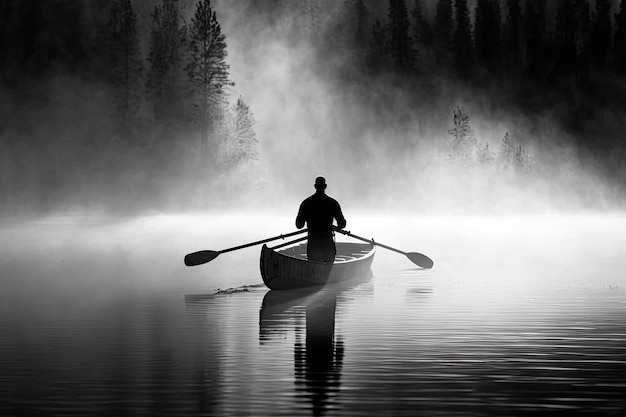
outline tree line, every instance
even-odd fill
[[[450,71],[461,77],[478,77],[487,75],[536,81],[543,81],[566,75],[575,75],[580,83],[589,78],[591,70],[607,70],[622,76],[626,75],[626,1],[620,0],[615,9],[610,0],[565,0],[545,1],[517,0],[477,0],[472,10],[468,0],[437,0],[433,12],[424,6],[424,0],[388,0],[386,16],[372,13],[369,6],[378,2],[362,0],[342,0],[343,12],[336,14],[341,21],[330,36],[342,38],[344,45],[351,44],[354,49],[368,47],[366,63],[375,68],[409,73],[429,70]]]
[[[623,127],[616,112],[610,108],[623,109],[624,83],[626,76],[626,1],[594,0],[567,0],[545,1],[517,0],[477,0],[472,11],[467,0],[438,0],[430,18],[426,15],[422,0],[415,0],[405,6],[405,0],[389,0],[387,19],[374,25],[372,38],[385,53],[375,62],[383,62],[382,70],[392,70],[414,75],[435,72],[446,74],[468,84],[495,86],[501,91],[507,91],[523,111],[560,111],[557,120],[576,140],[583,153],[598,156],[605,164],[609,177],[625,177],[621,164],[615,164],[612,155],[626,156],[626,147],[621,134]],[[471,150],[461,147],[461,153],[453,146],[450,150],[455,159],[479,161],[481,165],[509,166],[526,173],[535,169],[535,159],[506,132],[496,154],[492,153],[487,143],[472,143]],[[462,106],[454,112],[455,130],[459,128],[457,122],[469,117]],[[458,137],[451,143],[468,145],[472,141],[465,138],[459,141]],[[605,121],[604,111],[615,113]],[[355,10],[362,8],[354,0]]]
[[[7,197],[27,193],[45,196],[50,187],[84,188],[89,176],[107,183],[92,192],[107,195],[157,194],[175,176],[188,186],[178,188],[182,199],[199,193],[197,185],[209,178],[203,194],[220,194],[208,182],[229,173],[243,181],[256,173],[246,176],[237,171],[257,160],[259,153],[252,108],[234,90],[227,59],[227,41],[210,0],[154,0],[146,3],[127,0],[0,0],[0,86],[2,95],[0,129],[2,143],[0,193]],[[573,136],[581,148],[601,158],[607,171],[618,170],[626,153],[621,126],[626,68],[626,0],[547,0],[440,0],[428,3],[423,0],[239,0],[237,10],[278,29],[286,42],[304,41],[314,49],[313,71],[353,97],[347,99],[373,108],[364,128],[354,127],[355,135],[376,126],[385,127],[407,118],[440,119],[443,112],[453,111],[454,127],[448,132],[441,126],[450,159],[529,172],[536,164],[515,134],[505,134],[496,152],[472,136],[466,106],[429,106],[451,91],[440,85],[484,90],[495,103],[511,103],[531,114],[549,114]],[[410,100],[397,100],[394,94],[378,94],[386,89],[408,95]],[[50,99],[50,89],[71,103]],[[82,177],[69,180],[68,166]],[[367,152],[368,147],[350,147],[352,153]],[[612,107],[618,116],[608,116],[599,114]],[[423,138],[415,136],[409,145],[415,147]],[[56,125],[45,119],[57,117]],[[345,140],[357,143],[357,136]],[[395,147],[404,152],[404,143]],[[240,31],[258,29],[239,27]]]
[[[439,0],[428,3],[424,0],[343,0],[334,6],[332,14],[320,8],[310,7],[311,1],[302,1],[299,9],[302,19],[289,30],[293,37],[308,38],[327,56],[343,58],[323,60],[325,66],[336,65],[340,87],[355,84],[367,87],[383,84],[400,90],[410,98],[397,107],[391,100],[375,104],[384,110],[380,114],[394,113],[384,123],[406,117],[440,119],[428,107],[423,114],[410,114],[417,109],[424,110],[424,102],[439,103],[452,89],[471,91],[492,103],[523,113],[530,119],[547,119],[556,124],[566,137],[571,138],[583,157],[597,159],[608,177],[626,179],[626,171],[619,161],[626,157],[626,143],[623,139],[624,124],[621,115],[626,109],[626,0],[475,0]],[[536,165],[523,147],[524,138],[511,147],[525,165]],[[296,6],[287,1],[277,0],[275,8],[292,12]],[[483,143],[475,152],[488,160],[490,154]],[[448,107],[443,111],[459,112]],[[510,142],[515,135],[506,134]],[[470,104],[461,102],[461,108]],[[371,96],[364,99],[374,101]]]
[[[251,165],[258,166],[259,153],[253,113],[243,97],[234,93],[227,57],[226,39],[210,0],[198,0],[188,21],[184,18],[178,0],[161,0],[152,7],[148,21],[141,21],[131,0],[96,1],[90,4],[77,0],[30,1],[4,0],[0,4],[0,72],[3,92],[8,99],[9,116],[0,127],[0,137],[7,156],[2,169],[7,179],[0,184],[0,191],[18,201],[20,194],[42,194],[40,188],[50,188],[52,183],[81,182],[67,179],[62,166],[74,165],[79,172],[85,171],[84,180],[116,183],[120,200],[128,198],[128,187],[142,199],[144,194],[151,194],[167,176],[205,178],[209,189],[212,178],[239,177],[237,185],[243,187],[246,178],[241,178],[241,169],[254,178]],[[60,96],[69,95],[74,89],[80,97],[60,115],[52,111],[34,116],[33,104],[46,99],[52,107],[58,98],[51,98],[48,86],[59,78],[61,73],[67,85],[54,93]],[[93,99],[99,103],[89,116],[91,124],[99,127],[99,131],[76,120],[76,114]],[[71,133],[44,132],[37,127],[56,117],[56,126],[75,126]],[[14,173],[27,168],[29,181]],[[44,179],[38,182],[36,171],[40,171]],[[102,165],[98,174],[93,173],[97,165]],[[204,190],[192,194],[212,194]],[[25,205],[31,201],[24,195]]]
[[[152,124],[156,123],[167,134],[175,134],[176,130],[194,123],[199,131],[198,152],[203,165],[216,165],[229,166],[237,162],[258,157],[253,114],[243,98],[239,97],[233,102],[229,87],[235,86],[228,71],[226,39],[210,0],[201,0],[196,3],[195,12],[188,23],[184,22],[176,0],[163,0],[155,6],[151,14],[150,30],[146,58],[142,54],[138,39],[137,17],[130,0],[112,0],[105,35],[109,50],[109,78],[116,94],[117,112],[113,118],[126,136],[138,127],[145,128],[144,117]]]

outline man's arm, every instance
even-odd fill
[[[300,206],[296,219],[295,223],[297,228],[300,229],[305,226],[304,202]]]
[[[336,211],[335,218],[337,222],[337,227],[340,229],[344,229],[346,226],[346,220],[343,215],[341,208],[338,202],[336,204]]]

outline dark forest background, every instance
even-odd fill
[[[260,202],[280,177],[292,177],[302,163],[355,178],[345,181],[346,192],[365,180],[378,184],[378,191],[393,186],[405,194],[416,188],[415,172],[427,172],[426,179],[447,178],[440,188],[455,183],[453,194],[462,189],[467,196],[453,203],[467,205],[470,197],[493,204],[508,196],[502,189],[535,189],[548,194],[586,182],[581,178],[591,174],[595,179],[576,191],[584,205],[599,200],[589,189],[601,184],[611,191],[601,196],[611,200],[622,192],[626,171],[626,1],[594,0],[437,0],[324,0],[152,1],[108,0],[0,0],[0,189],[3,213],[61,210],[78,208],[122,210],[151,208],[156,210],[226,207],[254,194]],[[318,138],[328,155],[302,152],[300,141],[278,141],[255,115],[262,103],[254,89],[240,89],[229,64],[232,38],[239,59],[263,42],[281,42],[288,49],[307,51],[307,70],[333,91],[328,103],[334,112],[335,136]],[[500,130],[476,128],[473,121],[491,120]],[[546,187],[559,165],[560,182]],[[498,182],[499,197],[483,195]],[[268,61],[265,67],[284,64]],[[479,178],[480,188],[471,180]]]

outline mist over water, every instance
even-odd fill
[[[401,255],[378,248],[370,281],[334,294],[329,287],[311,299],[283,296],[262,286],[258,268],[259,247],[223,254],[208,264],[190,268],[183,266],[182,256],[197,249],[218,250],[292,230],[292,216],[266,216],[261,224],[256,213],[218,216],[167,215],[126,218],[51,217],[27,222],[3,222],[0,226],[0,409],[3,414],[36,413],[56,416],[77,413],[119,413],[157,415],[317,415],[361,415],[367,410],[383,416],[470,412],[477,414],[540,415],[564,409],[573,414],[620,415],[626,406],[622,397],[626,359],[624,352],[624,248],[626,232],[625,216],[524,216],[500,218],[474,216],[398,217],[346,214],[350,230],[394,247],[427,254],[436,262],[433,270],[421,270]],[[335,365],[326,369],[323,354],[330,346]]]

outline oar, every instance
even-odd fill
[[[307,229],[303,229],[298,231],[283,235],[281,235],[246,244],[222,250],[218,251],[206,250],[199,251],[185,255],[184,261],[185,265],[192,266],[203,264],[211,261],[221,254],[228,252],[237,250],[268,242],[279,239],[283,239],[288,237],[307,232]]]
[[[377,242],[372,239],[368,239],[355,235],[348,231],[345,231],[340,229],[334,228],[336,232],[352,237],[356,239],[371,243],[384,248],[404,255],[415,264],[423,268],[429,269],[433,267],[433,261],[428,257],[420,253],[414,252],[405,252],[395,248]]]
[[[308,236],[305,236],[285,243],[283,243],[277,246],[272,247],[272,250],[276,250],[276,249],[291,245],[292,244],[300,242],[308,239]]]

